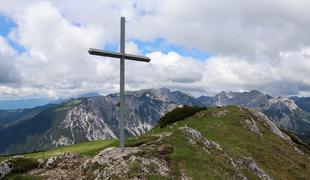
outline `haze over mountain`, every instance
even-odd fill
[[[73,99],[71,98],[88,97],[99,96],[100,94],[93,92],[88,92],[90,93],[85,93],[72,97],[67,97],[64,99],[46,99],[42,98],[36,99],[29,99],[11,100],[6,100],[0,101],[0,110],[9,110],[24,109],[28,109],[33,108],[37,106],[43,106],[49,104],[59,104],[66,100]]]
[[[11,110],[22,109],[26,109],[33,108],[37,106],[42,106],[48,104],[58,104],[62,102],[63,100],[59,99],[61,100],[42,99],[26,99],[24,100],[10,100],[0,101],[0,110]]]
[[[82,97],[70,100],[58,105],[48,105],[27,110],[11,111],[4,111],[0,112],[0,140],[1,144],[0,153],[15,153],[27,151],[39,150],[62,145],[71,144],[87,141],[103,139],[114,139],[118,137],[118,94],[111,94],[106,96]],[[262,111],[265,114],[276,124],[280,127],[296,134],[310,142],[306,135],[310,129],[310,116],[308,112],[304,111],[295,104],[292,100],[281,97],[273,97],[255,90],[248,92],[221,92],[213,97],[203,96],[197,98],[178,91],[172,91],[166,88],[159,89],[150,89],[138,91],[129,91],[126,95],[126,127],[125,131],[127,136],[136,136],[144,133],[154,127],[161,116],[177,107],[185,105],[198,106],[221,106],[234,104]]]

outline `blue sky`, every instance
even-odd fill
[[[163,38],[157,38],[154,40],[148,41],[144,41],[137,39],[127,39],[127,41],[129,41],[133,42],[138,46],[139,50],[139,52],[145,55],[154,52],[160,52],[164,54],[167,54],[171,52],[174,52],[184,57],[190,57],[200,61],[204,61],[211,56],[207,53],[196,49],[187,49],[179,45],[174,44],[169,42]],[[17,24],[14,21],[8,17],[3,15],[0,15],[0,35],[5,38],[6,41],[11,48],[15,49],[18,54],[20,54],[27,51],[24,47],[10,39],[9,34],[12,31],[19,28]],[[120,45],[116,42],[112,43],[111,42],[106,44],[103,48],[107,50],[116,51],[118,51]],[[74,23],[75,26],[80,27],[81,27],[81,23]]]
[[[16,24],[11,20],[7,17],[6,16],[0,15],[0,33],[1,35],[6,37],[12,29],[12,28],[16,27]]]
[[[182,56],[188,57],[192,57],[198,60],[205,60],[211,56],[207,53],[196,49],[187,49],[183,47],[168,42],[164,39],[160,39],[160,38],[153,41],[145,41],[133,40],[141,49],[141,51],[143,54],[147,54],[154,51],[160,51],[163,53],[176,52]]]
[[[146,54],[150,53],[154,51],[160,51],[163,53],[175,52],[182,56],[196,58],[194,59],[201,60],[205,60],[211,56],[207,52],[201,51],[197,49],[188,49],[178,45],[170,43],[166,40],[162,38],[157,38],[157,39],[150,41],[144,41],[133,39],[128,40],[131,41],[137,44],[141,53]],[[1,15],[0,16],[0,35],[6,38],[6,39],[10,46],[16,50],[19,53],[25,52],[25,48],[8,38],[9,33],[15,28],[18,26],[14,23],[14,21],[5,16]],[[116,51],[118,50],[119,44],[115,43],[108,43],[104,48],[107,50]],[[78,26],[82,26],[79,23]]]
[[[9,33],[15,28],[18,26],[14,23],[14,21],[10,19],[6,16],[0,15],[0,35],[4,37],[10,46],[16,50],[16,52],[20,54],[20,53],[25,52],[25,48],[20,45],[17,43],[13,41],[9,38],[8,37]]]

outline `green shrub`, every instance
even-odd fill
[[[162,128],[166,126],[175,122],[180,121],[184,119],[193,115],[202,110],[203,110],[207,109],[204,107],[186,106],[182,106],[184,107],[174,109],[173,111],[169,112],[161,118],[160,119],[158,123],[161,129]]]
[[[158,137],[150,136],[145,136],[141,135],[143,136],[139,136],[139,138],[131,138],[126,140],[125,145],[127,147],[134,147],[139,146],[146,143],[155,141],[157,138]]]
[[[35,159],[21,157],[15,158],[14,158],[9,161],[13,164],[13,172],[12,170],[11,174],[18,174],[23,173],[36,168],[38,167],[38,164],[36,160]]]
[[[33,176],[23,175],[17,174],[19,175],[14,175],[9,177],[8,180],[43,180],[43,178],[37,176]]]

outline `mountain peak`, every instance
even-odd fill
[[[293,100],[291,100],[285,97],[277,97],[270,99],[269,103],[270,105],[271,106],[278,106],[276,107],[280,109],[283,108],[287,108],[291,111],[296,110],[298,107]]]

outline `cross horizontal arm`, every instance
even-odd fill
[[[116,58],[120,58],[124,57],[125,59],[139,61],[146,62],[150,62],[150,58],[148,57],[136,55],[129,54],[125,53],[125,54],[118,52],[109,51],[97,49],[90,48],[88,52],[90,53],[88,54],[95,55],[109,57]]]

